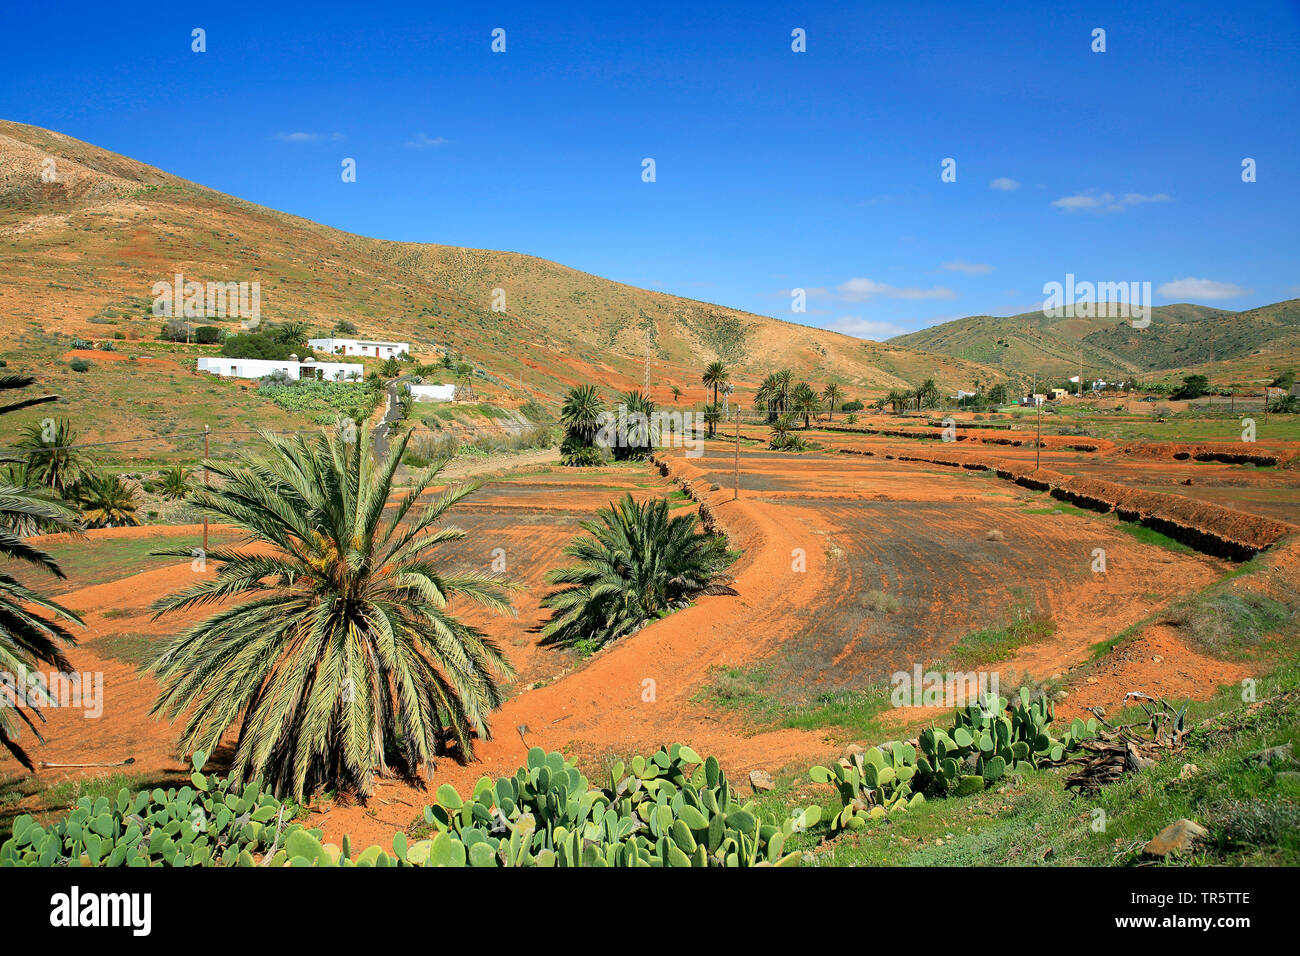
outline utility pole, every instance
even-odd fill
[[[1078,397],[1082,399],[1083,371],[1083,353],[1081,349],[1080,355],[1079,376],[1079,382]]]
[[[650,359],[650,342],[649,333],[647,333],[645,346],[644,369],[644,392],[649,395]]]
[[[736,414],[734,482],[733,491],[733,500],[738,500],[739,494],[740,429],[741,411],[738,406]]]
[[[1034,399],[1037,410],[1037,427],[1036,450],[1036,466],[1035,470],[1039,469],[1041,462],[1041,402],[1036,398]]]
[[[205,424],[204,429],[204,465],[203,474],[205,489],[209,484],[209,472],[207,467],[207,463],[209,458],[209,426]],[[205,557],[208,547],[208,518],[205,511],[203,522],[203,550]]]

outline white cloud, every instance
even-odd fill
[[[993,266],[985,264],[968,263],[963,261],[955,261],[943,264],[943,268],[949,271],[959,272],[972,275],[986,274],[993,271]]]
[[[276,134],[274,138],[280,141],[294,143],[319,142],[328,139],[332,141],[340,141],[346,138],[343,134],[336,132],[328,135],[320,133],[300,131],[284,132]]]
[[[1232,283],[1220,282],[1208,279],[1188,277],[1163,284],[1156,291],[1164,297],[1179,300],[1205,299],[1228,299],[1247,294],[1250,291]]]
[[[854,277],[837,287],[838,297],[845,301],[860,302],[878,295],[891,298],[908,299],[953,299],[957,297],[955,292],[944,287],[935,287],[931,289],[924,289],[913,287],[897,287],[865,278]]]
[[[1015,180],[1008,177],[1000,177],[990,181],[989,188],[1002,191],[1013,191],[1019,188],[1021,184]]]
[[[1088,192],[1059,198],[1050,203],[1054,207],[1073,212],[1083,210],[1102,212],[1118,212],[1138,205],[1171,201],[1171,197],[1165,193],[1147,195],[1136,193],[1127,193],[1120,197],[1108,192],[1104,193]]]
[[[856,337],[878,341],[902,334],[909,330],[890,322],[870,320],[857,316],[846,315],[838,318],[829,324],[828,329]]]
[[[423,149],[438,147],[445,145],[450,141],[445,138],[440,136],[436,137],[430,137],[421,132],[405,144],[406,148]]]

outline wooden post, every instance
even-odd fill
[[[735,465],[733,495],[733,500],[737,500],[739,496],[739,485],[740,427],[741,413],[738,407],[736,414],[735,451]]]
[[[207,466],[207,462],[209,458],[209,426],[205,424],[204,429],[204,481],[205,489],[209,484],[209,472]],[[203,520],[203,549],[205,556],[208,549],[208,518],[205,512]]]

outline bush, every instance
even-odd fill
[[[272,334],[264,332],[250,332],[228,336],[222,345],[221,354],[226,357],[285,361],[294,353],[302,360],[312,355],[310,351],[292,343],[281,341]]]
[[[214,326],[198,326],[194,332],[194,339],[199,344],[216,344],[222,340],[222,330]]]
[[[188,323],[178,319],[170,319],[160,328],[159,339],[163,341],[174,342],[189,342],[193,329]]]
[[[859,400],[852,400],[846,402],[841,405],[841,410],[845,412],[853,412],[863,410],[864,406],[863,402]]]
[[[356,326],[351,322],[347,320],[339,320],[334,327],[335,332],[347,335],[352,335],[356,334],[357,330]]]
[[[93,364],[81,358],[74,358],[69,362],[69,366],[72,371],[80,373],[86,373],[92,366]]]

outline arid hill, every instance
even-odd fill
[[[838,380],[847,396],[861,396],[934,377],[943,387],[958,388],[996,375],[975,362],[874,342],[617,283],[529,255],[360,237],[240,200],[58,133],[11,122],[0,122],[0,318],[12,340],[15,332],[54,332],[96,340],[122,333],[128,341],[154,339],[160,322],[151,313],[151,286],[178,273],[200,282],[260,282],[262,321],[302,320],[325,334],[340,320],[352,321],[363,335],[409,340],[420,355],[436,359],[446,349],[477,364],[493,398],[552,401],[570,384],[588,380],[620,390],[641,384],[648,342],[652,391],[662,401],[672,383],[684,389],[687,401],[703,398],[698,375],[705,364],[720,357],[735,369],[742,388],[778,366],[817,384]],[[507,311],[492,311],[494,289],[504,289]]]

